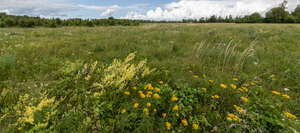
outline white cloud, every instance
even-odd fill
[[[181,0],[177,2],[172,2],[165,5],[161,7],[157,7],[156,9],[147,11],[144,15],[136,12],[130,12],[126,15],[121,18],[128,19],[136,19],[159,20],[178,20],[191,18],[194,19],[198,19],[202,17],[208,17],[213,15],[222,16],[226,16],[230,15],[237,16],[241,16],[249,14],[254,12],[258,12],[264,14],[266,11],[282,2],[282,0]],[[295,8],[297,4],[296,0],[289,0],[289,10]]]
[[[138,9],[138,8],[147,6],[147,4],[138,4],[126,6],[113,5],[109,6],[105,6],[85,5],[80,5],[72,3],[62,2],[55,2],[55,0],[0,0],[0,12],[5,12],[9,14],[19,15],[23,15],[38,16],[50,18],[53,17],[61,17],[66,18],[71,17],[73,16],[67,16],[66,14],[77,11],[81,12],[81,9],[86,10],[93,10],[99,12],[103,12],[99,14],[101,15],[99,16],[110,16],[122,9]]]
[[[106,17],[104,16],[110,16],[119,10],[119,8],[110,8],[108,9],[107,9],[103,12],[102,12],[100,16]]]
[[[63,12],[65,12],[77,10],[75,5],[67,4],[62,3],[52,2],[49,0],[0,0],[0,10],[2,10],[6,11],[11,14],[22,15],[41,16],[41,15],[50,16],[64,16]]]

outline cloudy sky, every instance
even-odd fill
[[[178,20],[190,18],[196,18],[207,17],[212,15],[225,16],[230,14],[234,16],[246,15],[255,12],[264,13],[271,8],[277,5],[284,0],[0,0],[0,12],[5,12],[9,14],[47,17],[72,18],[106,18],[113,15],[116,18],[136,19],[159,20]],[[300,3],[300,0],[288,0],[288,10],[291,11]]]

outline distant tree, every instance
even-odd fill
[[[210,22],[217,22],[217,18],[216,15],[212,15],[208,20]]]
[[[5,25],[10,26],[8,27],[16,26],[17,23],[15,19],[9,17],[10,18],[6,18],[4,21]]]
[[[289,14],[290,13],[286,11],[287,0],[284,0],[280,5],[279,7],[272,8],[271,10],[266,13],[266,19],[265,17],[266,22],[279,23],[285,22],[286,19]]]
[[[263,22],[263,17],[258,13],[256,12],[252,14],[248,17],[248,22],[251,23],[259,23]]]
[[[300,5],[297,5],[297,6],[293,12],[292,13],[292,14],[294,17],[297,23],[300,23]]]
[[[0,27],[6,27],[6,24],[2,21],[4,20],[0,20]]]
[[[292,15],[290,14],[286,17],[285,22],[288,23],[296,23],[296,18]]]

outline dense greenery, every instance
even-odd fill
[[[4,13],[0,13],[0,27],[17,27],[15,26],[24,27],[33,27],[37,26],[50,27],[55,28],[53,27],[70,26],[86,26],[90,27],[97,26],[134,26],[139,25],[139,21],[131,20],[113,19],[115,18],[111,17],[107,19],[82,19],[78,18],[70,19],[63,20],[58,18],[54,19],[49,19],[37,17],[21,16],[8,15]]]
[[[118,26],[96,27],[30,28],[1,28],[0,36],[0,132],[165,132],[279,132],[299,132],[300,92],[300,50],[299,43],[300,29],[299,25],[283,24],[152,24],[143,24],[135,27]]]

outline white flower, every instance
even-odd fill
[[[289,89],[288,88],[284,88],[284,91],[289,91]]]

